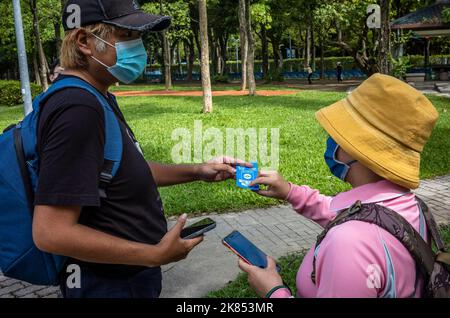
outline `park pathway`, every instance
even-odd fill
[[[187,259],[179,263],[163,267],[163,289],[161,297],[171,298],[176,297],[201,297],[210,291],[220,289],[227,283],[235,278],[239,272],[237,265],[237,258],[226,248],[221,243],[221,239],[233,230],[239,230],[264,251],[268,254],[276,258],[308,248],[315,242],[317,234],[322,230],[318,225],[297,214],[289,206],[279,206],[266,209],[258,209],[237,213],[210,215],[217,223],[217,229],[207,235],[201,246],[193,251]],[[432,210],[438,222],[444,224],[450,224],[450,175],[423,181],[420,188],[415,192],[424,199]],[[29,297],[59,297],[59,291],[56,287],[35,286],[20,282],[0,276],[0,298]],[[194,222],[196,218],[189,221]]]
[[[114,92],[114,95],[118,97],[132,97],[155,96],[166,96],[189,97],[199,97],[203,96],[203,91],[178,91],[174,90],[170,91],[162,90],[154,90],[152,91],[132,91]],[[278,96],[291,95],[295,94],[299,92],[299,90],[290,89],[292,90],[258,90],[257,92],[258,96],[263,96],[267,97],[272,96]],[[226,96],[245,96],[249,95],[248,91],[228,90],[223,91],[213,91],[212,93],[213,97]]]

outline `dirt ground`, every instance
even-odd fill
[[[363,81],[359,80],[348,80],[341,83],[337,83],[333,80],[321,80],[319,81],[313,81],[313,84],[309,85],[303,81],[292,81],[280,83],[272,83],[273,86],[280,86],[279,90],[266,90],[262,89],[257,91],[258,96],[278,96],[289,95],[297,93],[300,91],[308,90],[335,91],[345,92],[358,86]],[[180,90],[168,91],[164,90],[134,91],[119,91],[113,93],[117,96],[131,97],[136,96],[170,96],[193,97],[201,97],[203,94],[199,85],[198,90]],[[248,91],[232,90],[220,90],[220,85],[217,85],[216,90],[212,92],[214,97],[219,96],[244,96],[248,95]]]
[[[172,96],[195,97],[199,97],[203,96],[203,91],[173,91],[157,90],[152,91],[135,91],[115,92],[114,94],[117,96],[123,96],[127,97],[138,96]],[[258,90],[257,93],[258,96],[277,96],[294,94],[298,92],[298,90]],[[248,91],[226,90],[228,91],[212,91],[213,96],[244,96],[248,95]]]

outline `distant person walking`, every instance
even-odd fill
[[[308,65],[308,68],[307,66],[306,70],[308,73],[308,82],[310,86],[312,83],[313,70],[312,69],[310,65]]]
[[[337,72],[337,77],[338,83],[342,82],[343,80],[342,75],[343,71],[343,67],[340,61],[339,63],[338,61],[336,70]]]

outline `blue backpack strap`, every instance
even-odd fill
[[[80,79],[73,77],[60,80],[55,83],[43,94],[36,99],[36,110],[42,102],[46,100],[52,95],[58,91],[68,88],[79,88],[87,91],[94,95],[102,106],[104,111],[105,125],[105,137],[104,160],[104,164],[100,178],[100,195],[102,198],[106,198],[105,188],[109,185],[119,169],[122,157],[123,144],[122,141],[122,136],[118,120],[113,110],[103,94],[102,94],[92,86],[86,82]]]

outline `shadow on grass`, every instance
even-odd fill
[[[260,107],[263,109],[267,107],[305,109],[317,110],[330,105],[341,99],[344,95],[337,93],[316,93],[318,98],[305,97],[306,92],[302,92],[294,95],[280,96],[226,96],[214,97],[213,101],[217,111],[243,109],[255,107]],[[183,97],[159,96],[157,97],[129,97],[119,99],[119,104],[127,113],[127,118],[134,119],[160,114],[202,114],[202,97]]]

